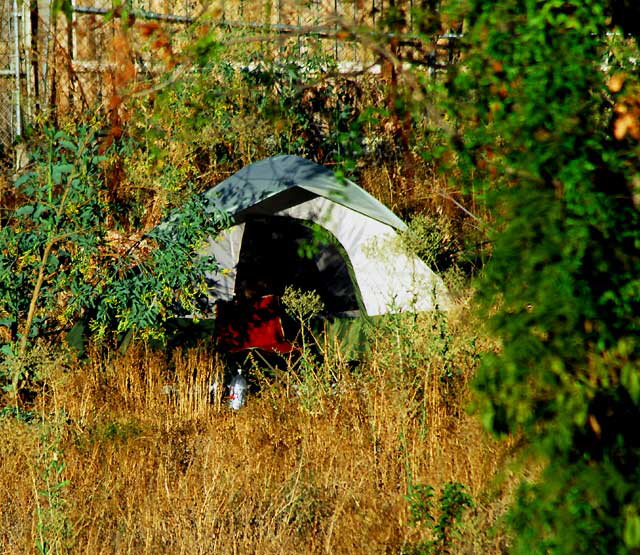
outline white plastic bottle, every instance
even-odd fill
[[[238,368],[238,373],[232,380],[229,387],[229,407],[235,410],[239,410],[245,403],[248,385],[246,379],[242,376],[242,372],[241,368]]]

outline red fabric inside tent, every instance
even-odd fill
[[[229,302],[219,303],[216,321],[216,334],[218,338],[218,347],[233,352],[254,348],[286,354],[293,350],[293,346],[285,340],[280,311],[279,299],[274,294],[243,302]]]

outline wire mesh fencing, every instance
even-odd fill
[[[18,11],[17,4],[12,0],[0,0],[0,144],[0,149],[5,150],[11,145],[15,137],[20,132],[19,125],[21,119],[19,115],[20,85],[19,48],[19,38],[18,34],[22,13]]]
[[[154,78],[176,65],[186,63],[180,56],[181,50],[194,34],[214,32],[221,43],[230,45],[224,55],[235,56],[239,64],[285,56],[305,64],[313,55],[331,59],[340,72],[360,71],[377,63],[375,51],[362,40],[352,40],[357,34],[372,30],[386,17],[395,22],[401,12],[400,23],[386,26],[389,32],[370,36],[369,41],[394,43],[394,30],[410,35],[397,43],[414,48],[416,41],[410,37],[413,28],[414,0],[406,0],[399,12],[398,0],[305,0],[218,0],[214,3],[202,4],[207,0],[133,0],[123,3],[112,0],[73,0],[68,13],[54,13],[48,0],[36,0],[30,3],[16,0],[0,0],[0,153],[10,151],[26,125],[38,120],[54,122],[86,120],[98,113],[102,115],[116,110],[123,90],[139,90],[152,85]],[[425,64],[438,65],[436,42],[425,53]]]

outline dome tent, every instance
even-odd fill
[[[288,285],[303,291],[317,291],[324,305],[324,331],[340,340],[345,355],[358,357],[362,347],[363,329],[371,317],[407,312],[413,313],[449,309],[450,297],[442,280],[417,257],[406,252],[399,233],[407,227],[395,214],[353,182],[339,178],[329,169],[295,156],[275,156],[247,166],[203,194],[207,211],[226,214],[232,225],[204,241],[199,254],[214,257],[219,270],[205,275],[208,288],[206,297],[198,299],[197,313],[187,314],[177,308],[164,325],[173,345],[214,337],[221,350],[238,351],[251,347],[287,353],[295,336],[284,335],[279,299]],[[84,315],[69,332],[65,341],[79,352],[83,352],[91,315]],[[171,222],[187,217],[185,212],[176,211],[156,228],[171,230]],[[130,329],[119,336],[119,350],[125,351],[134,335]]]
[[[234,223],[215,237],[209,237],[200,254],[215,257],[220,269],[206,276],[209,289],[203,312],[204,316],[221,316],[220,308],[252,298],[279,297],[288,284],[302,290],[314,290],[321,296],[327,318],[357,318],[403,312],[418,312],[447,309],[451,301],[441,279],[418,258],[405,252],[398,232],[406,229],[406,225],[390,210],[353,182],[339,178],[329,169],[299,157],[286,155],[264,159],[246,167],[203,194],[210,210],[227,212]],[[251,347],[251,341],[244,341],[245,347]]]

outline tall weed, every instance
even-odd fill
[[[503,493],[483,496],[510,448],[487,437],[464,409],[468,395],[467,384],[475,365],[469,338],[477,335],[467,318],[451,317],[445,330],[435,317],[418,325],[408,321],[377,332],[373,352],[356,371],[339,358],[326,360],[314,368],[323,382],[336,385],[314,389],[312,411],[294,386],[299,378],[283,370],[261,382],[262,389],[238,412],[208,403],[208,386],[224,369],[220,358],[206,344],[170,353],[135,343],[126,354],[92,350],[84,363],[74,362],[71,371],[51,372],[46,394],[38,396],[31,410],[51,426],[55,422],[55,433],[43,443],[43,424],[29,423],[10,415],[0,419],[4,440],[0,445],[0,544],[5,553],[22,553],[40,544],[63,546],[71,553],[232,553],[236,551],[267,553],[359,553],[396,552],[429,538],[410,524],[410,484],[462,483],[479,507],[466,516],[488,529],[500,513]],[[461,526],[454,553],[479,544],[478,531],[471,526]],[[484,553],[499,553],[500,535],[492,540],[482,535]],[[443,360],[452,369],[458,397],[450,397]],[[23,469],[34,468],[44,495],[38,494],[39,513],[32,479]],[[398,333],[410,345],[397,348]]]

